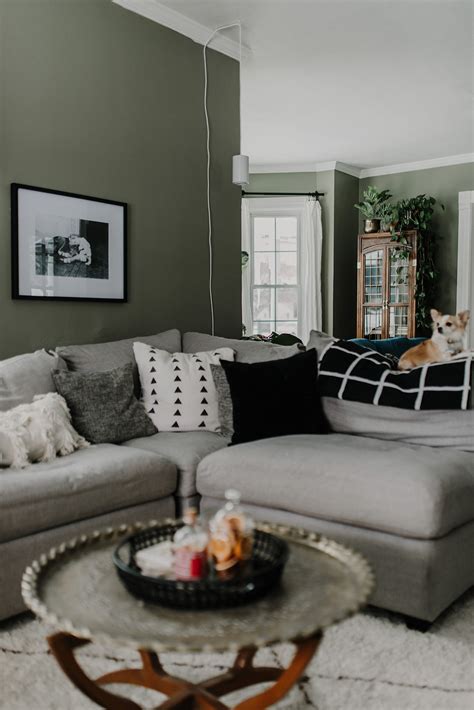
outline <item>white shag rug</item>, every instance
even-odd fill
[[[321,646],[298,686],[275,707],[282,710],[310,708],[324,710],[473,710],[474,701],[474,589],[452,606],[425,634],[407,628],[402,619],[396,615],[372,610],[356,616],[328,630]],[[78,691],[64,675],[48,650],[45,637],[52,630],[31,616],[26,614],[0,624],[0,709],[5,710],[92,710],[97,707]],[[233,662],[232,655],[188,655],[167,654],[161,657],[168,672],[195,680],[218,674]],[[139,665],[136,654],[128,649],[99,647],[91,644],[78,653],[85,669],[94,677],[122,666]],[[156,707],[165,697],[146,690],[124,685],[106,686],[112,691],[132,698],[146,708]],[[285,664],[293,650],[288,644],[260,651],[255,662],[267,665]],[[255,693],[256,687],[227,695],[224,701],[228,703]]]

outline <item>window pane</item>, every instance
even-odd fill
[[[258,321],[253,323],[253,335],[270,335],[273,330],[274,325],[273,322],[267,321]]]
[[[276,220],[276,249],[279,251],[297,251],[297,217],[278,217]]]
[[[407,336],[408,332],[408,307],[402,306],[404,307],[398,307],[390,308],[389,329],[389,337]]]
[[[296,320],[298,316],[297,312],[298,292],[297,288],[278,288],[276,291],[276,316],[278,320]]]
[[[282,333],[291,334],[297,336],[297,321],[276,321],[276,331],[281,334]]]
[[[290,253],[277,253],[277,284],[297,284],[297,255],[295,251]]]
[[[265,284],[275,284],[275,254],[271,252],[269,253],[254,253],[254,282],[256,285]]]
[[[409,262],[407,258],[397,258],[397,250],[392,248],[390,251],[390,302],[395,303],[407,303],[409,300],[409,291],[408,287],[409,273]]]
[[[272,216],[271,218],[255,217],[253,222],[254,228],[254,251],[275,251],[275,220]]]
[[[264,320],[274,320],[274,289],[268,288],[255,288],[253,292],[253,321]]]
[[[382,326],[382,307],[375,307],[373,308],[369,307],[364,309],[364,337],[370,339],[376,340],[381,338]]]
[[[383,267],[383,250],[376,250],[366,254],[364,260],[364,303],[378,303],[382,301]]]

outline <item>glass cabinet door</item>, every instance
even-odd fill
[[[388,337],[407,337],[409,328],[409,309],[410,287],[410,261],[409,257],[401,255],[400,250],[391,246],[388,250],[389,258],[389,269],[388,300],[387,304],[388,310]]]
[[[379,339],[383,337],[383,314],[384,280],[383,276],[384,270],[384,249],[375,249],[364,253],[362,258],[363,280],[363,337],[370,339]]]

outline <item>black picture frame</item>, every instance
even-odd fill
[[[11,299],[30,300],[109,302],[124,303],[128,302],[128,205],[124,202],[18,183],[11,183]],[[101,245],[101,267],[92,267],[93,251],[89,242],[78,234],[72,234],[68,237],[51,235],[48,246],[48,257],[37,258],[38,244],[37,229],[32,236],[31,230],[21,229],[25,219],[22,210],[22,203],[27,193],[46,195],[45,202],[51,203],[51,196],[91,203],[91,209],[105,215],[96,221],[78,215],[74,217],[75,223],[79,222],[81,232],[84,223],[90,227],[96,226],[96,243]],[[22,241],[27,233],[30,244],[25,247],[31,251],[34,239],[34,273],[30,274],[32,281],[46,281],[45,262],[49,262],[47,278],[49,283],[60,280],[62,285],[58,293],[44,293],[45,289],[51,291],[51,286],[36,288],[32,284],[30,288],[33,293],[26,293],[24,260],[25,246]],[[83,256],[59,250],[64,256],[59,257],[55,239],[66,239],[71,251],[71,238],[88,247],[89,261],[85,261]],[[74,285],[81,291],[87,290],[90,281],[91,295],[74,295]],[[107,211],[100,206],[108,206],[113,219],[107,221]],[[107,296],[107,284],[111,290],[117,290],[121,293]],[[51,219],[68,220],[73,218],[54,215]],[[98,286],[104,295],[96,291]],[[29,258],[31,271],[31,252]],[[33,217],[29,214],[30,224]],[[73,202],[67,204],[73,207]],[[42,245],[45,252],[47,247]],[[62,271],[57,275],[56,270]]]

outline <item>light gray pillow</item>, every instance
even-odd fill
[[[337,341],[338,339],[334,337],[329,335],[323,331],[311,330],[309,340],[306,346],[306,350],[312,349],[316,349],[318,358],[318,363],[320,362],[322,354],[327,346]]]
[[[65,370],[57,370],[52,374],[58,391],[65,399],[70,410],[74,427],[82,436],[92,443],[121,443],[130,439],[149,436],[155,434],[157,430],[141,403],[135,397],[133,387],[133,367],[130,363],[106,372],[92,372],[76,373]]]
[[[337,399],[332,397],[322,397],[323,409],[331,428],[335,432],[433,447],[445,447],[474,452],[474,410],[423,410],[417,411]]]
[[[231,438],[234,432],[233,417],[233,407],[230,388],[224,369],[221,365],[211,365],[211,371],[218,398],[218,413],[220,428],[220,433],[227,438]]]
[[[304,346],[298,344],[290,346],[285,346],[259,341],[232,339],[209,335],[201,333],[188,332],[183,335],[183,352],[188,353],[207,351],[219,348],[226,347],[232,348],[236,354],[236,361],[250,363],[267,361],[277,359],[282,359],[290,357],[304,350]]]
[[[109,342],[93,344],[62,346],[56,348],[56,352],[64,359],[69,370],[76,372],[97,372],[108,371],[132,362],[135,391],[138,395],[140,391],[139,376],[133,353],[133,342],[139,341],[169,352],[181,351],[181,335],[179,330],[173,329],[161,333],[148,336],[144,336]]]
[[[57,391],[52,376],[52,371],[66,366],[56,354],[51,355],[43,349],[32,353],[23,354],[0,362],[0,411],[6,411],[21,404],[31,403],[35,394],[44,394]]]

